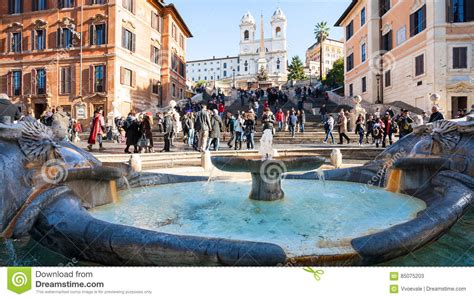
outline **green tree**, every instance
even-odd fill
[[[324,49],[323,44],[324,46],[324,41],[328,38],[330,29],[327,24],[327,22],[323,21],[323,22],[316,23],[314,31],[315,37],[320,46],[320,55],[319,59],[320,64],[319,77],[321,81],[323,78],[323,70],[324,54],[323,56]]]
[[[329,86],[332,87],[338,87],[343,85],[344,83],[344,58],[340,58],[334,62],[333,67],[328,73],[325,80],[324,79],[324,84]]]
[[[300,56],[294,56],[292,59],[291,63],[288,68],[289,70],[288,80],[306,80],[307,78],[305,74],[304,73],[304,66],[302,60],[298,57]]]
[[[205,86],[207,85],[207,81],[203,80],[198,80],[200,81],[196,82],[195,86],[198,87]]]

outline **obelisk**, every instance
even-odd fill
[[[261,18],[261,29],[259,57],[258,64],[258,68],[257,72],[260,72],[262,68],[266,71],[267,69],[267,62],[265,58],[266,53],[265,44],[264,25],[264,18],[262,13]]]

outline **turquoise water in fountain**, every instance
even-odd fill
[[[290,257],[309,255],[351,253],[350,240],[355,237],[370,234],[413,219],[418,212],[426,208],[425,203],[418,199],[399,194],[391,193],[379,188],[365,189],[365,185],[343,182],[326,181],[325,186],[320,182],[309,180],[283,180],[282,185],[286,195],[285,200],[273,202],[260,202],[246,199],[251,186],[251,181],[229,181],[201,182],[163,185],[121,192],[121,202],[90,210],[93,216],[102,220],[173,234],[275,243],[282,247]]]

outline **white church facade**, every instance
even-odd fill
[[[202,80],[208,81],[212,87],[213,84],[220,85],[227,85],[244,88],[257,84],[257,74],[262,67],[268,75],[267,85],[279,86],[287,82],[287,76],[288,72],[287,67],[288,54],[287,49],[287,20],[285,15],[279,7],[272,16],[271,21],[271,28],[272,32],[271,37],[265,38],[264,25],[264,20],[262,15],[259,29],[253,16],[248,12],[242,17],[240,25],[240,37],[239,52],[238,56],[229,56],[222,58],[214,58],[191,61],[187,61],[187,78],[195,82]]]

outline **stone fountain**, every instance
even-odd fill
[[[262,135],[259,152],[260,157],[233,157],[215,156],[210,158],[214,166],[222,171],[251,173],[252,179],[252,185],[249,198],[253,200],[266,201],[272,201],[284,199],[285,194],[281,187],[281,183],[283,175],[288,172],[310,171],[318,169],[325,161],[325,159],[317,156],[279,157],[277,151],[273,149],[272,143],[273,141],[273,132],[267,128]]]
[[[102,205],[113,212],[125,199],[114,204],[115,190],[120,198],[127,189],[149,188],[161,214],[167,212],[167,205],[173,207],[177,199],[159,189],[152,193],[152,189],[167,186],[173,190],[189,191],[189,186],[205,186],[208,178],[151,173],[132,173],[128,166],[103,164],[87,152],[59,138],[48,128],[39,123],[0,124],[0,181],[0,228],[2,239],[20,239],[29,238],[49,249],[66,257],[106,265],[151,265],[172,266],[195,265],[269,266],[282,265],[372,265],[395,259],[426,246],[446,234],[473,207],[474,173],[474,120],[470,117],[456,122],[443,121],[421,126],[386,150],[373,161],[360,167],[325,171],[326,182],[332,188],[324,191],[311,192],[319,186],[316,172],[286,175],[283,187],[293,190],[285,196],[293,196],[292,192],[305,191],[307,199],[304,205],[285,210],[294,200],[267,202],[285,197],[281,184],[282,175],[288,172],[317,169],[325,160],[319,157],[279,157],[271,148],[270,132],[265,133],[260,157],[251,158],[229,157],[214,157],[213,163],[222,170],[252,172],[252,200],[243,200],[240,187],[234,181],[224,182],[215,197],[221,201],[208,201],[209,191],[191,195],[192,202],[183,201],[183,205],[189,212],[187,220],[202,219],[194,230],[184,231],[180,223],[175,224],[175,231],[165,229],[180,219],[170,218],[158,223],[154,219],[144,219],[159,227],[149,227],[136,224],[141,216],[150,210],[147,205],[140,206],[137,215],[126,214],[118,219],[99,220],[91,207]],[[410,203],[424,202],[415,212],[402,219],[383,227],[368,228],[347,238],[319,241],[320,245],[316,251],[316,242],[309,242],[304,252],[292,250],[291,246],[310,237],[318,237],[318,231],[323,228],[330,234],[344,225],[347,219],[322,227],[316,222],[325,211],[327,220],[339,218],[341,211],[332,209],[334,197],[323,198],[326,192],[331,196],[335,188],[340,188],[342,193],[347,193],[347,188],[358,189],[345,203],[352,203],[355,209],[348,209],[349,216],[356,211],[360,201],[373,191],[385,203],[388,196]],[[227,203],[226,188],[235,188],[237,204],[227,209],[225,218],[214,211]],[[198,233],[214,219],[229,227],[217,235],[213,229],[206,235]],[[274,230],[298,222],[298,230],[285,230],[290,233],[276,242],[278,235]],[[231,235],[229,231],[245,232],[250,225],[258,231],[251,236]],[[231,227],[235,220],[229,221],[238,211],[243,218],[239,227]],[[375,211],[383,221],[387,211],[380,207]],[[371,216],[355,218],[354,223],[370,220]],[[311,235],[300,235],[301,229],[312,229]],[[272,227],[263,233],[257,229],[266,225]],[[388,186],[393,192],[388,192],[378,187]],[[308,211],[306,204],[311,204],[316,208]],[[269,166],[276,166],[280,169],[270,171]],[[259,221],[253,223],[253,217],[259,217]],[[272,210],[272,215],[261,212]],[[353,227],[345,226],[352,233]]]

